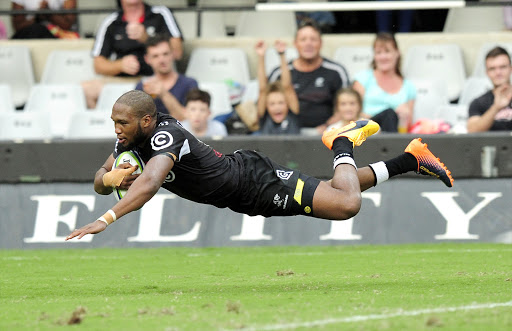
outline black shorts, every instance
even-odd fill
[[[316,189],[320,182],[318,179],[302,174],[299,170],[294,170],[281,166],[262,154],[254,151],[241,150],[234,153],[235,157],[239,159],[243,165],[243,169],[239,194],[239,198],[235,204],[228,206],[232,210],[252,216],[257,215],[268,217],[272,216],[313,215],[313,196]]]

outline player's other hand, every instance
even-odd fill
[[[95,221],[79,229],[75,229],[70,235],[66,237],[66,241],[76,237],[79,237],[76,239],[81,239],[84,235],[89,234],[95,234],[101,232],[106,229],[107,226],[105,222],[98,220]]]

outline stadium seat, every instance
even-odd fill
[[[371,46],[344,46],[338,47],[335,51],[334,57],[333,59],[345,67],[349,74],[351,81],[357,73],[364,70],[371,68],[371,63],[373,59],[373,50]]]
[[[11,112],[13,112],[15,109],[14,105],[12,101],[12,93],[11,88],[9,85],[5,84],[0,84],[0,113]]]
[[[452,126],[450,132],[457,133],[467,133],[468,106],[469,105],[465,105],[447,104],[449,105],[444,105],[439,108],[437,118],[443,120],[448,123]]]
[[[0,140],[18,140],[22,139],[33,140],[40,140],[52,138],[51,127],[50,123],[51,119],[47,112],[34,113],[20,112],[13,112],[7,113],[5,112],[0,114]]]
[[[254,8],[258,0],[197,0],[196,5],[198,8],[205,7],[224,7],[231,8],[250,7]],[[237,10],[230,11],[222,11],[223,17],[222,21],[224,24],[224,30],[226,31],[233,32],[235,29],[241,15],[241,11]]]
[[[489,78],[485,77],[468,77],[465,82],[458,102],[459,105],[468,105],[476,98],[480,96],[486,92],[490,89],[492,89],[492,83]]]
[[[420,119],[437,119],[439,107],[450,104],[446,91],[446,87],[441,81],[423,80],[411,80],[412,84],[416,87],[417,95],[414,104],[414,108],[413,123]]]
[[[86,111],[86,107],[85,98],[81,86],[77,84],[57,85],[36,85],[32,87],[27,103],[24,109],[26,113],[30,113],[44,112],[50,114],[51,122],[51,133],[54,138],[61,138],[65,137],[68,131],[69,123],[71,116],[73,112]]]
[[[77,84],[52,84],[48,85],[40,84],[32,87],[27,103],[24,109],[26,111],[45,111],[64,110],[68,112],[81,111],[85,111],[86,107],[85,98],[81,86]]]
[[[226,37],[226,29],[223,22],[224,18],[224,12],[200,12],[201,21],[200,32],[198,36],[198,12],[189,12],[181,11],[173,13],[178,23],[182,33],[186,39],[205,38],[209,38]]]
[[[457,100],[462,90],[463,85],[466,78],[464,60],[461,49],[457,44],[433,44],[431,45],[416,45],[409,48],[405,57],[404,74],[406,78],[413,80],[438,80],[441,76],[446,84],[448,97],[450,101]]]
[[[443,32],[476,33],[496,31],[504,31],[505,27],[503,15],[503,10],[501,6],[491,6],[493,7],[477,6],[479,7],[450,8],[444,26]]]
[[[242,11],[238,20],[235,30],[235,37],[257,37],[288,38],[293,38],[297,30],[297,26],[295,14],[294,12],[286,11]]]
[[[241,102],[246,102],[248,101],[257,102],[259,95],[259,84],[257,80],[251,80],[246,86],[246,87],[242,96],[242,98]]]
[[[232,80],[244,85],[250,80],[249,66],[247,57],[244,51],[238,48],[206,48],[200,47],[194,49],[191,54],[186,71],[186,75],[194,78],[199,81],[206,82],[224,82],[227,80]]]
[[[212,113],[211,117],[214,118],[217,116],[227,114],[232,112],[232,107],[230,99],[229,90],[226,84],[219,82],[199,82],[199,88],[209,93],[211,97],[210,108]]]
[[[41,80],[41,84],[63,84],[76,83],[78,84],[83,81],[95,79],[99,77],[94,70],[93,58],[91,57],[90,50],[54,50],[49,55],[45,65]]]
[[[265,72],[268,77],[272,71],[276,68],[280,66],[280,59],[279,55],[277,51],[274,47],[269,47],[273,45],[269,45],[265,53]],[[285,51],[285,57],[288,62],[298,58],[298,50],[294,47],[287,47]]]
[[[106,112],[94,111],[89,111],[85,112],[76,112],[71,115],[68,132],[65,138],[70,139],[115,139],[116,136],[114,128],[114,124],[110,117],[110,114]]]
[[[472,74],[473,77],[487,77],[485,63],[485,58],[488,52],[493,48],[497,46],[500,46],[507,50],[508,54],[512,54],[512,43],[504,43],[486,42],[479,48],[474,67]]]
[[[12,101],[16,107],[21,107],[26,103],[29,96],[29,92],[34,84],[35,83],[32,62],[29,48],[25,46],[2,46],[0,49],[0,84],[7,84],[11,87],[12,95]]]
[[[110,113],[115,102],[121,95],[135,88],[135,84],[119,83],[108,83],[110,84],[105,84],[99,96],[96,109],[100,111],[105,111]]]

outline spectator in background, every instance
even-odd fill
[[[74,39],[79,38],[76,28],[76,15],[72,14],[30,15],[17,14],[19,15],[12,15],[12,22],[15,33],[11,39],[38,39],[53,38]],[[76,9],[76,0],[11,0],[12,10],[45,10]]]
[[[192,90],[198,88],[198,84],[196,80],[180,74],[174,70],[174,59],[169,39],[167,35],[157,35],[153,37],[149,37],[146,43],[146,54],[144,58],[154,72],[153,76],[143,78],[136,86],[136,89],[142,90],[151,95],[154,99],[158,112],[170,114],[175,118],[179,120],[183,120],[185,116],[185,105],[187,93]]]
[[[334,115],[340,119],[339,121],[329,126],[327,129],[328,130],[335,128],[340,128],[349,124],[353,121],[361,120],[362,105],[362,100],[360,94],[356,91],[352,87],[340,89],[337,93],[336,98],[334,109]]]
[[[373,44],[374,57],[372,63],[372,68],[361,72],[355,75],[353,87],[361,96],[363,100],[363,117],[372,119],[381,125],[381,131],[392,132],[398,132],[405,133],[411,125],[413,116],[414,102],[416,95],[416,90],[413,84],[402,76],[400,69],[400,61],[401,57],[396,40],[392,34],[386,33],[378,33]]]
[[[328,126],[337,121],[332,115],[334,98],[337,91],[341,88],[349,85],[349,77],[347,72],[343,66],[325,58],[320,55],[320,50],[322,46],[321,32],[314,22],[308,21],[303,21],[297,31],[294,44],[300,56],[288,64],[291,72],[291,77],[292,83],[299,100],[299,121],[302,128],[314,128],[316,133],[321,134]],[[281,74],[281,68],[279,67],[272,71],[269,78],[269,82],[274,82],[280,78]]]
[[[393,32],[406,33],[411,32],[412,28],[413,18],[414,11],[409,9],[407,10],[400,10],[396,11],[388,10],[382,10],[376,11],[376,24],[378,33],[384,32],[393,33]],[[398,18],[398,28],[394,30],[393,18],[394,20],[393,14],[397,14]],[[380,1],[391,1],[389,0],[377,0]]]
[[[184,128],[196,137],[207,137],[220,136],[222,137],[227,135],[226,127],[221,122],[211,119],[211,115],[210,104],[211,98],[209,93],[198,89],[194,89],[187,94],[186,101],[186,105],[185,118],[187,119],[182,122]]]
[[[285,56],[286,44],[278,39],[275,43],[275,47],[279,54],[281,63],[281,79],[267,85],[267,78],[265,72],[265,62],[264,58],[267,47],[264,42],[260,40],[254,47],[258,56],[258,71],[259,97],[257,103],[257,112],[260,123],[258,133],[263,135],[284,134],[300,134],[300,129],[297,115],[299,112],[299,104],[297,96],[291,82],[291,77]]]
[[[103,75],[109,78],[84,82],[82,84],[86,98],[88,108],[95,108],[97,99],[105,82],[128,81],[138,82],[140,76],[149,76],[153,74],[153,69],[144,61],[145,43],[149,37],[159,33],[171,36],[169,40],[175,61],[182,58],[182,34],[170,10],[163,6],[149,6],[141,0],[121,0],[122,9],[108,16],[101,24],[96,37],[92,52],[94,59],[94,68],[97,74]],[[112,79],[112,77],[131,77],[130,81],[125,79]]]
[[[469,117],[467,123],[467,132],[474,132],[508,130],[512,130],[512,88],[510,80],[512,69],[510,56],[504,48],[500,47],[495,47],[487,53],[485,60],[486,72],[494,87],[489,91],[472,101],[469,107]]]

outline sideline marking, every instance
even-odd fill
[[[512,301],[501,303],[497,303],[477,304],[461,306],[425,309],[406,311],[401,310],[395,313],[383,314],[358,315],[344,318],[334,318],[305,322],[282,324],[269,325],[258,327],[241,328],[241,330],[249,331],[266,330],[271,330],[294,329],[302,327],[311,327],[339,323],[347,323],[391,318],[396,317],[411,316],[415,316],[424,314],[452,312],[464,310],[490,309],[498,307],[508,307],[512,306]]]

